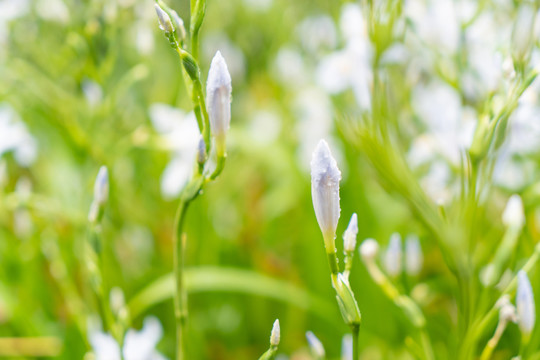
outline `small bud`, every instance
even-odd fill
[[[205,163],[207,154],[206,151],[206,145],[203,137],[201,136],[198,143],[197,150],[197,161],[199,165],[203,165]]]
[[[516,298],[516,302],[518,318],[518,324],[521,330],[522,334],[526,337],[530,336],[534,328],[535,322],[535,305],[533,291],[527,274],[522,269],[518,273],[518,281]]]
[[[339,183],[341,179],[341,173],[334,158],[333,158],[327,143],[321,139],[313,153],[311,164],[311,172],[312,200],[317,220],[324,237],[326,250],[329,254],[335,251],[334,239],[340,213]]]
[[[313,332],[309,331],[307,332],[306,333],[306,338],[308,342],[310,348],[314,355],[318,358],[324,358],[325,356],[325,351],[323,346],[319,339],[315,336]]]
[[[413,276],[418,275],[422,268],[423,262],[423,256],[422,251],[418,237],[415,235],[410,235],[406,238],[405,251],[405,265],[406,271],[409,275]]]
[[[103,206],[107,202],[109,194],[109,186],[108,171],[106,166],[102,166],[99,171],[94,184],[94,200],[98,206]]]
[[[523,205],[520,195],[515,194],[510,197],[503,213],[502,218],[503,224],[509,227],[521,228],[525,222],[525,218]]]
[[[355,298],[351,288],[348,281],[343,274],[339,273],[337,277],[337,280],[334,284],[337,295],[336,297],[342,315],[344,320],[347,325],[359,325],[361,321],[361,315]]]
[[[365,263],[366,262],[373,261],[376,257],[378,253],[379,249],[379,247],[378,242],[374,239],[370,238],[363,241],[359,249],[361,257]]]
[[[384,258],[384,265],[387,272],[390,276],[394,277],[400,274],[402,270],[402,246],[401,235],[398,233],[393,233],[390,238],[389,244],[385,253]]]
[[[171,16],[173,23],[174,21],[174,26],[177,31],[177,34],[180,41],[184,41],[186,37],[186,32],[183,20],[182,19],[175,10],[171,10]]]
[[[211,134],[215,137],[218,156],[225,154],[225,139],[226,133],[229,128],[231,117],[231,92],[232,94],[231,78],[225,61],[220,52],[218,51],[212,60],[207,81],[207,109],[210,122]]]
[[[167,34],[172,34],[174,30],[174,28],[170,18],[168,14],[157,4],[155,4],[155,10],[158,18],[159,24],[160,29],[164,31]]]
[[[354,252],[354,251],[356,247],[356,240],[358,232],[357,214],[355,212],[351,217],[349,224],[343,236],[344,244],[344,248],[345,252]]]
[[[270,345],[273,346],[278,346],[280,342],[280,326],[279,319],[276,319],[273,325],[270,338]]]

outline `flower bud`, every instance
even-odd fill
[[[171,10],[171,18],[174,23],[174,26],[177,32],[178,39],[182,42],[185,40],[186,36],[186,32],[183,20],[182,19],[175,10]]]
[[[315,336],[313,332],[309,331],[307,332],[306,333],[306,338],[308,342],[310,348],[314,355],[318,358],[324,358],[325,356],[325,351],[323,346],[319,339]]]
[[[361,257],[365,263],[366,262],[373,261],[376,257],[378,253],[379,249],[379,247],[378,242],[374,239],[370,238],[363,241],[359,249]]]
[[[220,52],[218,51],[212,60],[207,81],[207,107],[210,123],[211,134],[215,137],[218,156],[223,156],[225,152],[225,136],[230,124],[231,116],[231,92],[232,94],[231,78],[225,61]]]
[[[527,274],[522,269],[518,273],[518,281],[516,299],[516,303],[518,318],[518,324],[524,337],[529,337],[533,330],[535,323],[535,305],[533,291]]]
[[[521,228],[525,222],[525,218],[523,205],[520,195],[514,194],[509,199],[504,211],[502,215],[502,220],[504,225],[508,227]]]
[[[270,338],[270,345],[273,346],[278,346],[280,342],[280,326],[279,319],[276,319],[273,325]]]
[[[170,18],[168,14],[157,4],[155,4],[155,10],[158,18],[159,24],[160,29],[164,31],[167,34],[172,34],[174,30],[174,28]]]
[[[512,33],[511,43],[512,45],[512,56],[515,62],[522,65],[529,55],[534,43],[534,29],[537,10],[533,2],[526,1],[522,1],[517,14]]]
[[[312,200],[317,220],[323,234],[327,253],[335,253],[335,248],[334,238],[340,214],[339,183],[341,179],[341,173],[334,158],[332,156],[328,144],[321,139],[313,153],[311,164]]]
[[[405,268],[407,273],[412,276],[417,275],[421,271],[423,263],[423,256],[422,251],[418,237],[415,235],[410,235],[406,238],[405,251]]]
[[[103,206],[107,202],[109,194],[109,186],[108,171],[106,166],[102,166],[99,171],[94,184],[94,200],[99,206]]]
[[[517,316],[516,309],[511,303],[508,295],[504,295],[497,301],[496,305],[499,309],[499,321],[506,323],[512,322],[517,323]]]
[[[402,270],[402,246],[401,235],[398,233],[393,233],[390,238],[389,244],[385,253],[384,258],[384,265],[387,272],[390,276],[394,277],[400,274]]]
[[[345,278],[343,274],[339,273],[337,277],[337,280],[334,284],[337,295],[336,297],[342,315],[344,320],[347,325],[359,325],[361,321],[361,315],[355,298],[347,279]]]
[[[356,240],[358,232],[357,214],[355,212],[351,217],[349,224],[343,236],[344,244],[344,248],[345,252],[354,252],[354,251],[356,247]]]

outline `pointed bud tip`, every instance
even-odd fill
[[[107,202],[109,194],[109,183],[108,170],[106,166],[101,166],[95,181],[94,186],[94,199],[99,206],[103,205]]]
[[[278,346],[280,342],[280,326],[279,319],[276,319],[273,325],[270,338],[270,344],[273,346]]]
[[[358,227],[357,214],[353,213],[350,220],[349,224],[346,230],[343,235],[344,243],[344,250],[347,252],[352,252],[355,250],[356,244],[356,240],[358,232]]]
[[[324,358],[325,354],[325,351],[323,346],[319,339],[317,338],[313,332],[309,331],[307,332],[306,333],[306,338],[310,347],[312,351],[317,357]]]
[[[168,14],[156,3],[154,6],[157,15],[160,28],[162,30],[167,33],[172,33],[174,30],[171,20]]]
[[[536,316],[535,315],[535,309],[534,296],[531,284],[525,271],[521,270],[518,273],[518,281],[516,299],[516,303],[518,318],[518,324],[523,334],[527,336],[531,334],[534,328]]]

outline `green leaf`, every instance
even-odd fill
[[[198,267],[196,268],[186,268],[185,273],[185,283],[188,293],[213,292],[232,292],[264,297],[286,303],[311,312],[340,327],[340,317],[337,313],[334,304],[327,301],[291,283],[248,270],[232,268],[212,267]],[[175,281],[172,273],[159,278],[145,288],[132,298],[128,305],[131,316],[135,318],[151,307],[173,297],[175,289]]]

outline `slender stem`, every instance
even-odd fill
[[[176,214],[174,244],[175,248],[174,255],[174,269],[176,284],[176,290],[174,300],[176,327],[176,335],[177,345],[176,360],[185,360],[184,346],[185,328],[188,314],[187,303],[187,294],[184,285],[184,257],[186,242],[186,237],[182,233],[183,225],[187,208],[189,204],[189,200],[188,202],[181,200]]]
[[[422,329],[421,331],[420,329],[420,338],[423,350],[424,350],[426,360],[433,360],[435,359],[433,350],[430,339],[425,330],[426,329]]]
[[[352,346],[353,354],[353,360],[358,360],[359,358],[359,338],[360,326],[358,325],[353,325],[351,326],[352,330],[352,336],[353,342]]]

